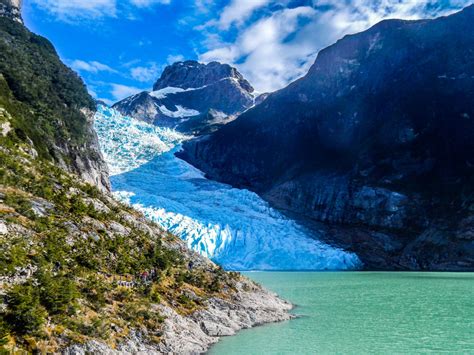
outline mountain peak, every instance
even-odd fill
[[[22,0],[0,0],[0,17],[6,17],[21,23],[23,23],[23,21],[21,15]]]
[[[237,69],[227,64],[223,64],[218,62],[211,62],[207,64],[200,63],[194,60],[183,61],[178,62],[166,67],[158,81],[154,85],[153,90],[155,91],[169,87],[174,87],[183,89],[198,88],[209,85],[228,78],[236,80],[244,91],[252,93],[254,90],[250,83],[239,73]]]
[[[254,105],[256,101],[253,94],[254,90],[250,83],[233,66],[216,62],[204,64],[194,60],[188,60],[175,63],[166,67],[160,78],[155,84],[152,92],[143,92],[125,99],[117,103],[113,107],[123,114],[164,127],[171,127],[183,133],[197,135],[206,134],[215,130],[231,121],[238,115]]]

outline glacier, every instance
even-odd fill
[[[255,193],[206,179],[200,171],[174,155],[183,141],[190,138],[171,129],[157,127],[130,117],[123,116],[113,109],[100,105],[94,120],[102,151],[110,169],[112,186],[115,197],[140,211],[163,228],[184,240],[190,248],[212,260],[228,270],[348,270],[361,268],[361,263],[356,255],[328,245],[316,239],[309,231],[271,207]]]

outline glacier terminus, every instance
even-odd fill
[[[180,149],[180,144],[191,137],[182,134],[170,128],[163,128],[123,115],[109,107],[99,106],[95,119],[95,124],[102,150],[111,172],[111,182],[115,196],[143,213],[166,230],[182,238],[190,248],[214,261],[229,270],[347,270],[361,268],[361,263],[356,255],[328,245],[318,240],[304,228],[271,207],[255,193],[206,179],[203,173],[173,154]]]

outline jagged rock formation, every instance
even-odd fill
[[[193,61],[185,61],[183,62],[178,62],[170,66],[166,67],[159,80],[153,85],[153,91],[157,91],[169,87],[175,87],[184,89],[197,88],[215,84],[221,80],[232,79],[239,83],[240,87],[251,94],[254,90],[250,84],[237,70],[237,69],[226,64],[222,64],[217,62],[212,62],[208,64],[204,64]]]
[[[53,160],[64,169],[80,176],[87,181],[105,190],[110,188],[107,166],[102,157],[96,134],[93,128],[93,113],[96,108],[95,101],[90,97],[80,77],[61,62],[54,48],[49,41],[28,31],[18,20],[19,17],[6,16],[5,14],[0,18],[0,80],[1,94],[5,105],[16,106],[12,113],[13,119],[9,123],[20,139],[30,144],[32,153]],[[8,10],[6,14],[19,14],[21,1],[3,1],[3,8]]]
[[[24,23],[23,22],[21,15],[22,0],[0,0],[0,17],[6,17],[11,19],[20,23]]]
[[[356,252],[369,269],[407,269],[474,270],[474,182],[474,104],[474,5],[459,13],[434,20],[408,21],[391,20],[382,22],[364,32],[346,37],[321,52],[307,75],[284,89],[269,96],[266,100],[211,136],[186,144],[182,156],[215,179],[238,186],[252,189],[276,206],[308,223],[324,229],[329,242]]]
[[[211,132],[233,120],[235,116],[254,105],[255,101],[253,88],[236,69],[228,65],[215,62],[207,64],[202,64],[195,61],[176,62],[166,68],[161,77],[155,84],[152,92],[144,92],[134,95],[115,104],[113,108],[117,109],[120,113],[164,127],[172,127],[184,133],[195,134],[199,135]]]

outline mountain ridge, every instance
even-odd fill
[[[65,169],[78,175],[105,190],[111,189],[108,179],[108,170],[98,145],[98,140],[92,125],[94,111],[96,107],[79,76],[61,62],[52,44],[47,40],[30,32],[19,22],[7,16],[0,16],[0,23],[2,27],[0,34],[0,73],[2,78],[5,98],[9,97],[8,101],[14,101],[20,106],[24,106],[11,124],[23,139],[30,142],[34,151],[41,157],[53,160]],[[32,120],[36,126],[29,124]],[[34,81],[36,85],[29,85]],[[25,105],[31,109],[25,109]]]
[[[212,84],[220,80],[231,78],[236,79],[241,87],[251,93],[255,90],[251,85],[237,70],[237,69],[227,64],[222,64],[216,61],[204,64],[194,60],[188,60],[186,61],[177,62],[166,67],[161,76],[153,86],[153,92],[168,87],[178,87],[183,89],[198,88]]]

